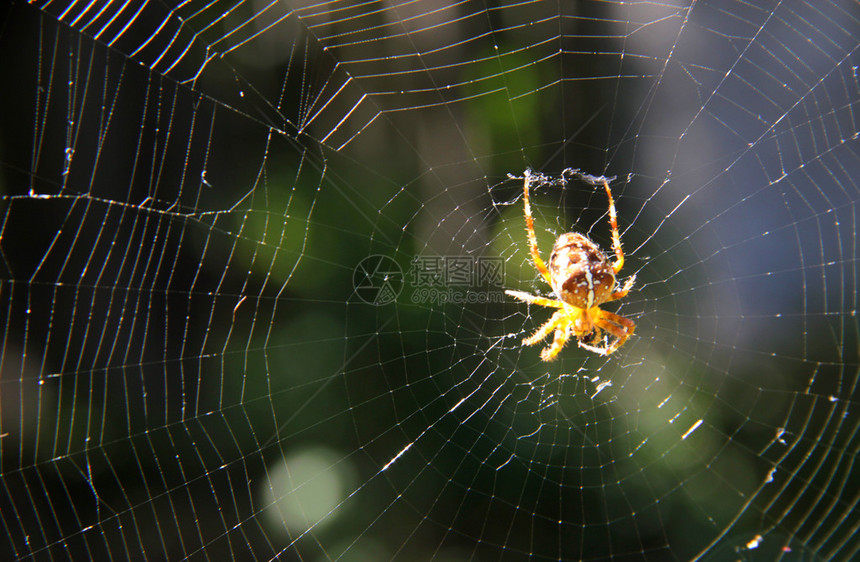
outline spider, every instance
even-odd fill
[[[624,259],[618,230],[616,212],[608,178],[582,174],[575,170],[565,170],[596,186],[602,185],[607,193],[609,204],[609,215],[615,259],[614,263],[610,263],[608,257],[598,245],[583,234],[571,231],[556,238],[547,268],[539,254],[529,199],[529,189],[532,178],[531,170],[525,170],[523,193],[525,222],[533,265],[550,286],[559,300],[550,299],[519,291],[505,290],[506,294],[525,302],[558,309],[551,317],[530,336],[523,340],[523,345],[533,346],[554,333],[553,342],[541,351],[540,357],[544,361],[553,361],[563,348],[572,332],[580,347],[602,355],[609,355],[618,349],[634,333],[635,323],[628,318],[598,308],[601,304],[626,297],[635,280],[635,275],[630,277],[621,289],[617,290],[616,276],[623,267]],[[614,344],[602,337],[603,346],[591,345],[600,335],[602,330],[615,338]]]

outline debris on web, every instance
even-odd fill
[[[610,183],[617,179],[617,176],[594,175],[583,172],[578,168],[566,168],[556,177],[532,170],[531,168],[527,168],[523,173],[523,175],[507,174],[508,179],[515,180],[523,180],[528,178],[530,185],[537,187],[547,185],[564,187],[568,185],[572,180],[581,181],[593,186],[602,186],[606,183]]]

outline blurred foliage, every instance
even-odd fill
[[[362,506],[344,528],[368,545],[325,534],[326,551],[383,558],[415,533],[420,545],[462,540],[475,558],[498,558],[497,546],[556,557],[559,536],[572,541],[558,548],[585,558],[604,551],[606,538],[591,532],[598,521],[617,553],[644,552],[670,544],[701,544],[701,536],[730,526],[739,497],[753,494],[773,465],[755,456],[773,437],[782,410],[802,402],[787,383],[806,367],[798,360],[781,367],[769,356],[756,365],[715,354],[715,335],[699,336],[707,321],[722,318],[694,290],[716,284],[692,266],[711,259],[685,245],[681,226],[656,224],[637,204],[665,186],[653,178],[636,178],[619,192],[619,211],[626,248],[650,247],[629,257],[625,272],[640,273],[628,305],[640,326],[622,358],[606,361],[570,346],[563,359],[549,366],[537,361],[537,348],[521,348],[522,331],[539,326],[550,313],[515,302],[435,305],[409,302],[411,260],[428,248],[420,225],[440,226],[450,215],[431,211],[432,198],[450,197],[450,208],[486,212],[472,236],[487,244],[471,252],[504,257],[504,287],[550,294],[529,257],[519,181],[504,178],[545,162],[550,175],[570,165],[599,175],[609,150],[603,99],[612,98],[614,126],[626,130],[627,90],[607,95],[608,85],[566,82],[560,65],[546,64],[501,34],[496,49],[480,51],[452,82],[460,83],[464,103],[450,109],[469,149],[448,178],[446,164],[427,170],[416,139],[435,130],[423,121],[368,132],[354,151],[305,150],[297,139],[276,138],[262,147],[260,123],[241,113],[238,126],[206,147],[214,157],[198,201],[187,202],[186,161],[157,178],[158,198],[134,198],[142,186],[125,184],[125,171],[103,166],[89,180],[114,193],[124,224],[145,223],[152,231],[128,234],[110,226],[115,209],[99,209],[105,221],[86,225],[67,200],[27,202],[4,227],[7,276],[28,290],[26,312],[9,306],[7,333],[23,334],[46,348],[14,350],[14,356],[44,355],[48,378],[8,359],[3,370],[3,429],[20,426],[22,443],[3,448],[3,468],[43,468],[52,489],[87,504],[85,513],[48,506],[70,527],[102,517],[153,510],[165,519],[217,530],[214,542],[253,517],[255,505],[241,494],[265,480],[267,462],[299,447],[323,443],[358,466]],[[602,194],[579,188],[567,191],[542,190],[532,198],[538,247],[545,260],[558,234],[578,229],[609,245]],[[89,279],[58,257],[40,265],[48,283],[27,278],[60,231],[75,232],[68,248],[91,253],[90,237],[124,246],[123,264],[157,262],[153,273],[131,278],[107,259],[104,278]],[[354,295],[353,268],[373,253],[394,258],[408,281],[397,303],[375,308]],[[109,336],[132,328],[124,314],[145,320],[123,350],[83,345],[80,333],[103,319]],[[171,499],[187,493],[195,499],[239,498],[206,510]],[[139,125],[141,109],[119,105],[109,113],[114,121]],[[18,131],[32,126],[32,114],[11,111],[3,118]],[[310,73],[302,64],[281,68],[258,73],[263,77]],[[144,514],[124,525],[149,531],[161,527]],[[283,107],[303,107],[302,91],[287,90]],[[239,10],[222,21],[218,35],[246,18]],[[13,176],[29,166],[29,154],[4,170]],[[614,147],[613,163],[625,162],[630,147]],[[760,401],[762,381],[782,394]],[[4,180],[2,193],[26,193],[26,180],[10,188]],[[415,445],[383,474],[379,471],[409,444]],[[4,142],[17,154],[23,145],[6,132]],[[441,135],[422,146],[444,147],[452,140]],[[701,358],[695,347],[705,341],[714,357]],[[74,290],[73,299],[63,299],[63,286]],[[684,316],[668,306],[701,314]],[[665,220],[672,208],[655,211]]]
[[[538,92],[539,85],[553,82],[557,77],[541,76],[542,67],[531,64],[525,53],[515,52],[500,54],[501,48],[493,52],[484,52],[479,61],[470,66],[464,76],[464,96],[468,100],[464,116],[464,126],[470,145],[476,154],[490,156],[489,167],[492,172],[508,173],[512,154],[520,154],[523,149],[531,153],[531,148],[539,144],[546,132],[539,124],[546,121],[545,109],[555,105],[552,92]]]

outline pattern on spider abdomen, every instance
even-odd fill
[[[599,305],[609,299],[615,287],[616,282],[612,267],[603,251],[585,235],[573,232],[560,235],[554,245],[548,264],[553,289],[561,300],[575,307],[586,309]]]

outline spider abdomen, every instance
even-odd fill
[[[591,308],[609,300],[615,287],[616,281],[612,266],[606,255],[599,246],[583,234],[572,232],[560,235],[554,245],[548,264],[553,289],[560,299],[566,303],[579,308]]]

